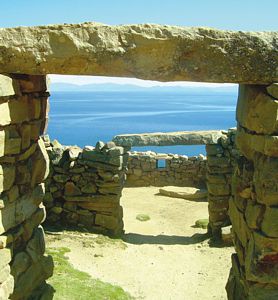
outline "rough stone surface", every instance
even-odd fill
[[[278,99],[278,83],[274,83],[270,85],[265,89],[267,89],[267,93],[273,97],[277,99]]]
[[[222,228],[230,224],[230,219],[228,213],[229,203],[229,199],[232,195],[231,180],[236,160],[237,160],[240,154],[235,145],[235,136],[236,130],[231,127],[223,136],[219,138],[216,144],[210,144],[206,145],[207,157],[207,167],[206,182],[208,193],[208,199],[209,221],[208,232],[216,239],[222,238]]]
[[[196,145],[215,144],[219,138],[223,135],[221,131],[184,131],[180,132],[156,133],[132,134],[118,135],[113,138],[113,140],[116,144],[124,147],[147,146],[158,146],[181,145]]]
[[[199,189],[192,187],[180,187],[172,186],[168,186],[159,189],[159,193],[166,196],[176,198],[181,198],[189,200],[199,200],[201,199],[206,200],[207,196],[207,192],[208,191]]]
[[[17,79],[5,76],[0,76],[0,122],[1,126],[0,135],[0,271],[0,299],[24,300],[33,298],[34,289],[39,288],[45,284],[45,280],[52,274],[53,268],[52,258],[44,255],[44,240],[43,229],[38,225],[45,219],[45,212],[42,202],[44,195],[44,186],[42,182],[47,169],[48,158],[43,145],[38,138],[42,131],[46,116],[44,109],[48,94],[45,92],[46,80],[45,76],[28,76],[16,75]],[[21,79],[24,78],[24,85]]]
[[[278,81],[278,76],[276,67],[277,57],[277,32],[261,32],[223,31],[210,28],[194,28],[145,24],[139,25],[112,26],[96,23],[84,23],[71,25],[57,25],[34,27],[4,28],[0,30],[0,46],[1,50],[0,65],[0,73],[49,74],[69,74],[135,77],[145,79],[167,81],[187,80],[192,81],[223,82],[270,83]]]
[[[237,120],[241,125],[241,126],[259,134],[273,134],[278,133],[278,101],[274,99],[265,92],[265,86],[241,85],[239,87],[239,94],[237,106]]]
[[[277,122],[277,99],[275,95],[276,85],[254,85],[242,85],[239,90],[239,100],[237,110],[238,129],[236,136],[236,144],[243,156],[236,160],[232,181],[232,196],[229,203],[229,213],[232,224],[236,253],[233,257],[233,262],[227,286],[228,300],[267,299],[278,299],[278,224],[277,193],[278,179]]]

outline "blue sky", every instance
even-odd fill
[[[42,25],[60,23],[78,23],[88,21],[95,21],[113,25],[118,24],[145,23],[153,23],[186,26],[202,26],[213,27],[221,29],[238,30],[270,30],[274,31],[278,30],[278,0],[170,0],[138,0],[136,1],[130,0],[25,0],[2,0],[0,6],[0,27],[8,27]],[[103,78],[87,78],[83,77],[77,81],[79,84],[93,82],[108,82]],[[57,77],[53,77],[54,81],[72,82],[70,78]],[[124,82],[123,79],[108,79],[108,81],[115,81]]]
[[[0,27],[26,26],[59,23],[75,23],[87,21],[96,21],[111,24],[143,23],[147,22],[165,24],[185,26],[205,26],[214,27],[222,29],[241,30],[278,30],[278,19],[277,15],[278,7],[278,0],[170,0],[139,0],[135,1],[131,0],[6,0],[2,0],[0,6]]]

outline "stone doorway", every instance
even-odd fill
[[[2,274],[0,289],[1,298],[7,299],[11,293],[13,299],[28,298],[31,294],[39,298],[45,287],[45,279],[52,274],[51,258],[44,255],[45,250],[43,232],[40,224],[46,214],[41,204],[44,193],[42,182],[47,174],[47,158],[40,136],[44,130],[47,118],[47,100],[48,94],[44,75],[53,73],[68,74],[88,74],[116,76],[128,76],[158,80],[188,80],[218,82],[233,82],[240,83],[237,114],[238,128],[236,140],[239,149],[244,157],[237,162],[232,182],[234,195],[229,201],[229,213],[233,228],[236,253],[232,257],[232,268],[227,286],[228,299],[277,299],[278,290],[277,271],[277,159],[278,155],[277,148],[277,32],[233,32],[202,28],[184,28],[154,25],[111,26],[92,23],[74,25],[60,25],[26,28],[2,29],[0,43],[1,50],[0,71],[4,76],[4,88],[1,88],[1,173],[1,240],[0,247],[2,268],[6,271]],[[24,266],[18,266],[22,256],[26,258]]]

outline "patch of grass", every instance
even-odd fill
[[[61,247],[63,248],[51,248],[47,250],[48,254],[52,255],[54,262],[55,267],[54,271],[54,275],[48,281],[49,284],[52,285],[55,290],[54,299],[57,300],[126,300],[133,299],[129,294],[124,291],[121,287],[112,285],[92,278],[90,275],[84,272],[74,269],[65,256],[66,252],[67,253],[71,251],[67,248]]]
[[[195,227],[198,228],[207,229],[209,222],[209,220],[207,219],[200,219],[195,222]]]
[[[95,246],[106,247],[106,246],[110,247],[114,247],[122,249],[126,249],[127,247],[127,246],[121,239],[111,238],[107,236],[102,235],[98,235],[95,237],[93,237],[86,240],[83,239],[82,242],[83,247],[88,248],[94,248]]]
[[[150,220],[150,217],[146,214],[138,214],[136,217],[137,220],[145,222],[143,221],[146,221]]]

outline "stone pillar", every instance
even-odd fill
[[[231,184],[231,180],[234,167],[235,161],[239,155],[238,151],[235,147],[235,129],[229,129],[228,132],[223,132],[223,137],[219,138],[216,144],[210,144],[206,145],[207,159],[207,178],[208,199],[209,221],[209,232],[214,239],[221,239],[221,228],[231,224],[228,214],[229,200],[232,193]]]
[[[240,85],[237,109],[238,132],[236,138],[237,145],[244,156],[238,160],[232,183],[233,195],[229,203],[229,213],[233,229],[236,253],[232,255],[232,267],[226,288],[229,300],[271,300],[278,299],[278,143],[278,84],[273,84],[269,86]]]
[[[42,202],[44,195],[44,184],[42,183],[48,172],[48,157],[42,141],[39,137],[46,125],[46,119],[48,95],[45,76],[36,76],[18,75],[9,77],[0,75],[0,299],[25,300],[31,296],[35,299],[39,299],[43,293],[52,290],[46,286],[45,280],[52,275],[53,267],[52,258],[44,254],[45,250],[44,233],[40,223],[45,219],[45,210]]]

